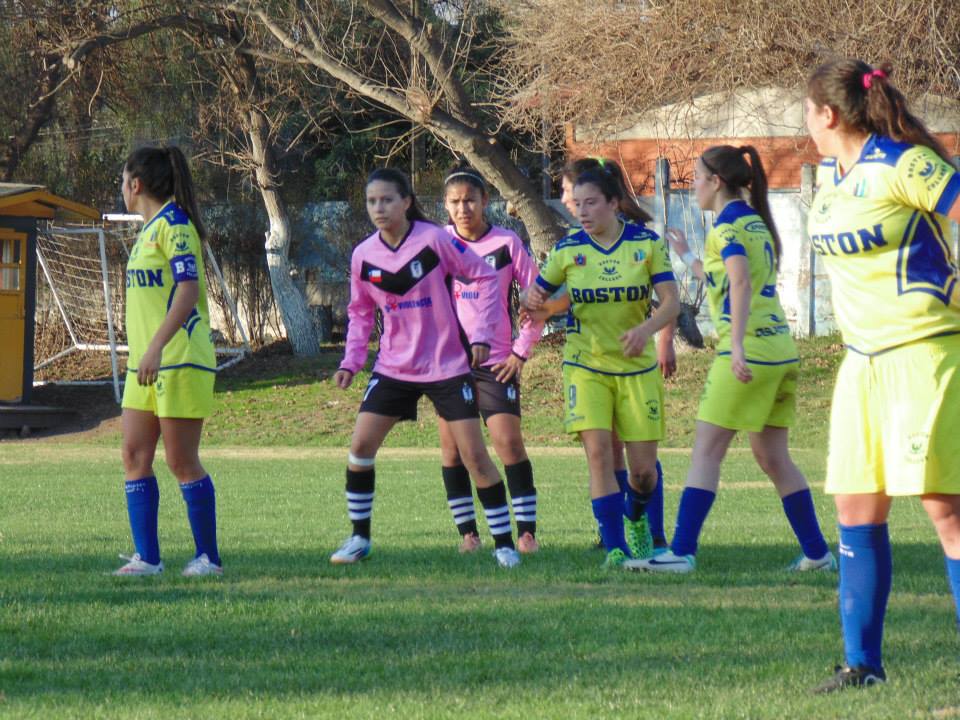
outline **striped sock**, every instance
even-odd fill
[[[537,507],[537,492],[534,484],[532,466],[529,460],[504,466],[507,483],[511,498],[513,512],[517,527],[518,536],[528,531],[531,535],[536,535]]]
[[[475,509],[469,473],[463,465],[455,466],[442,466],[442,475],[447,497],[448,506],[461,536],[478,533]]]
[[[375,471],[372,467],[368,470],[360,471],[353,471],[348,468],[346,472],[346,497],[349,517],[353,525],[353,533],[369,540],[370,536],[371,517],[374,498],[375,476]]]
[[[495,548],[507,547],[514,548],[511,525],[509,507],[507,503],[506,488],[502,481],[490,487],[484,488],[477,488],[477,494],[483,507],[488,525],[495,544]]]

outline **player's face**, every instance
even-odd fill
[[[412,202],[410,197],[403,198],[394,184],[388,181],[376,180],[366,186],[366,202],[368,214],[374,225],[381,230],[393,230],[403,227],[407,221],[406,213]]]
[[[712,210],[718,188],[717,177],[707,168],[699,158],[695,161],[693,186],[695,197],[699,207],[703,210]]]
[[[574,199],[574,186],[573,181],[563,175],[561,182],[562,191],[561,202],[573,217],[577,217],[577,208]]]
[[[128,171],[124,168],[121,178],[121,190],[124,203],[126,210],[130,213],[137,213],[137,207],[138,195],[135,193],[132,185],[133,181]]]
[[[804,102],[806,127],[811,138],[817,147],[818,151],[821,155],[830,156],[835,154],[830,141],[831,134],[830,129],[833,124],[833,113],[827,105],[820,107],[808,96]]]
[[[618,220],[617,214],[618,206],[618,198],[612,198],[608,201],[599,188],[591,182],[575,185],[573,192],[577,218],[584,230],[591,234],[603,234],[617,224]]]
[[[485,193],[475,186],[468,182],[448,184],[445,193],[445,207],[459,234],[464,235],[473,235],[483,230],[485,225],[484,211],[488,203],[488,199]]]

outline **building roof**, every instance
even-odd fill
[[[0,183],[0,216],[16,216],[52,219],[59,215],[81,220],[100,220],[100,213],[97,209],[49,193],[44,186],[15,183]]]

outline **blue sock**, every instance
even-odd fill
[[[686,487],[682,494],[678,511],[674,537],[671,546],[671,551],[676,555],[695,555],[697,551],[698,539],[702,527],[716,497],[714,492],[698,488]]]
[[[785,514],[798,540],[804,555],[808,558],[815,560],[822,558],[828,553],[829,549],[819,526],[810,490],[805,489],[781,498]]]
[[[217,546],[216,533],[216,519],[214,486],[209,474],[199,480],[179,485],[187,506],[187,512],[196,547],[195,558],[206,553],[211,563],[221,565]]]
[[[878,525],[840,526],[839,568],[840,572],[839,602],[847,665],[851,667],[866,666],[876,669],[882,669],[881,649],[884,619],[892,578],[892,559],[888,527],[885,523]]]
[[[592,500],[593,511],[598,523],[603,544],[608,552],[619,547],[628,557],[630,554],[625,539],[623,521],[624,502],[622,493],[618,492],[601,497]]]
[[[956,609],[958,629],[960,629],[960,559],[945,558],[948,577],[954,599]]]
[[[155,476],[149,476],[136,480],[126,481],[125,486],[128,513],[135,549],[143,561],[155,565],[160,562],[158,530],[159,489]]]
[[[655,544],[665,544],[666,540],[664,525],[663,496],[663,472],[661,464],[658,459],[656,463],[657,477],[657,481],[655,489],[651,495],[646,508],[646,512],[649,524],[651,535]]]
[[[628,478],[629,474],[627,469],[614,470],[615,478],[620,489],[625,495],[629,485]]]
[[[625,501],[623,513],[624,517],[631,522],[637,522],[645,512],[651,497],[651,493],[640,493],[628,484],[625,493]]]

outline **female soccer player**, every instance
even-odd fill
[[[755,459],[777,488],[786,514],[803,550],[791,570],[835,569],[836,565],[820,530],[807,481],[789,456],[787,431],[795,419],[795,390],[799,358],[775,289],[781,246],[768,204],[766,175],[755,147],[712,146],[695,162],[694,193],[701,209],[714,212],[715,221],[707,237],[704,262],[694,259],[680,230],[670,229],[667,234],[675,249],[707,287],[711,315],[720,340],[700,404],[692,460],[681,499],[671,550],[635,565],[637,569],[660,572],[687,573],[694,570],[698,538],[717,491],[721,461],[738,430],[748,432]],[[750,205],[742,199],[749,187]]]
[[[406,175],[395,169],[376,169],[366,183],[367,211],[377,230],[355,248],[351,262],[351,298],[348,308],[349,324],[344,358],[334,380],[344,390],[366,363],[369,338],[378,308],[384,317],[379,352],[361,404],[351,442],[346,477],[346,497],[354,532],[330,558],[333,564],[353,563],[370,555],[370,522],[374,496],[375,456],[391,428],[400,420],[416,420],[417,400],[426,393],[445,422],[468,473],[474,477],[495,545],[494,556],[501,567],[514,567],[521,560],[514,546],[505,487],[485,448],[479,420],[476,384],[470,370],[482,366],[488,357],[498,316],[496,272],[459,240],[426,219],[415,198]],[[470,338],[472,358],[467,358],[446,278],[466,278],[481,296],[476,308],[479,319]]]
[[[621,197],[619,212],[623,219],[638,224],[645,224],[652,219],[629,194],[622,170],[615,161],[607,159],[583,158],[569,163],[564,167],[561,177],[562,196],[561,201],[572,216],[577,218],[577,210],[573,194],[576,178],[585,171],[601,168],[610,174],[618,186]],[[657,479],[656,487],[646,507],[646,515],[655,553],[661,552],[667,548],[663,517],[663,473],[661,464],[658,459],[656,463]],[[657,335],[656,345],[658,362],[664,379],[671,377],[676,370],[676,357],[673,341],[675,321],[671,320]],[[626,494],[628,474],[623,444],[614,430],[612,437],[612,444],[614,456],[614,471],[619,486]],[[565,293],[547,302],[550,315],[568,310],[569,298]],[[646,554],[640,547],[640,538],[628,524],[628,542],[636,554]],[[602,538],[597,544],[603,548]],[[574,228],[570,232],[576,232],[580,228]]]
[[[200,238],[204,235],[187,162],[178,147],[137,149],[127,158],[122,175],[122,193],[127,210],[147,219],[129,256],[126,283],[126,324],[129,348],[128,368],[122,404],[123,456],[128,511],[136,553],[114,575],[152,575],[162,572],[157,527],[159,492],[153,464],[158,438],[163,437],[167,465],[180,483],[197,551],[183,571],[184,576],[221,575],[222,571],[217,545],[214,487],[198,456],[203,420],[212,413],[216,360],[210,330]]]
[[[619,213],[622,191],[613,176],[601,167],[580,174],[573,189],[581,230],[561,240],[551,252],[536,284],[531,286],[523,302],[535,313],[549,296],[565,283],[572,303],[564,355],[564,380],[566,388],[566,431],[580,435],[588,460],[593,507],[607,552],[607,566],[619,566],[631,555],[624,536],[624,493],[618,489],[613,466],[612,430],[624,441],[630,467],[627,516],[631,526],[641,524],[646,504],[656,485],[656,447],[663,434],[663,381],[649,338],[677,316],[679,309],[677,289],[666,248],[656,234],[641,226],[621,221]],[[652,290],[656,291],[662,304],[648,318]]]
[[[461,166],[450,171],[445,181],[445,206],[452,224],[446,228],[450,234],[467,245],[497,273],[496,301],[497,317],[492,329],[490,354],[485,364],[472,370],[477,387],[479,411],[488,428],[497,454],[503,463],[517,527],[517,547],[521,553],[535,553],[539,547],[536,538],[537,497],[531,464],[525,450],[521,429],[520,379],[524,363],[542,332],[543,322],[526,323],[514,340],[509,296],[515,281],[523,290],[539,275],[537,266],[519,237],[510,230],[490,224],[483,215],[489,201],[486,184],[478,172],[471,167]],[[460,552],[473,552],[480,546],[469,474],[460,457],[455,439],[446,420],[439,419],[443,478],[449,506],[461,536]],[[476,333],[479,325],[490,321],[480,311],[489,300],[482,297],[477,284],[457,278],[453,283],[453,301],[458,318],[468,337]]]
[[[831,280],[833,307],[848,350],[839,371],[832,401],[826,492],[835,495],[840,531],[840,614],[847,662],[818,691],[873,685],[886,680],[881,654],[883,626],[892,573],[887,519],[893,496],[919,496],[936,529],[946,557],[947,572],[960,620],[960,465],[956,462],[960,420],[960,305],[957,294],[957,271],[945,235],[948,218],[960,222],[960,176],[941,144],[908,109],[905,98],[890,80],[891,67],[873,68],[860,60],[839,60],[818,67],[809,78],[806,103],[807,128],[824,160],[818,171],[819,187],[809,214],[808,227],[814,249],[823,257]]]

